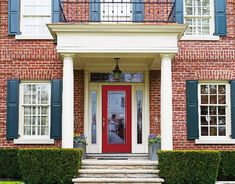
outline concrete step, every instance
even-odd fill
[[[82,178],[91,178],[95,176],[97,178],[135,178],[159,178],[159,170],[139,169],[101,169],[81,169],[79,172],[79,177]]]
[[[157,161],[141,160],[92,160],[86,159],[82,161],[82,169],[157,169],[158,167],[158,163]]]
[[[134,183],[143,184],[147,184],[145,183],[152,184],[161,184],[165,181],[163,179],[157,178],[76,178],[74,179],[73,180],[74,184],[86,183],[86,184],[90,183],[91,184],[101,184],[99,183],[106,184],[113,184],[117,183],[126,184],[136,184]]]
[[[123,160],[121,159],[130,160],[134,160],[132,159],[136,160],[140,159],[144,160],[148,159],[148,154],[143,153],[133,154],[124,153],[116,154],[99,154],[89,153],[91,154],[87,154],[87,158],[90,159],[96,159],[100,160],[98,159],[107,160]]]

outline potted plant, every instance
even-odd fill
[[[83,154],[82,158],[85,159],[86,157],[86,144],[87,146],[86,137],[84,134],[79,134],[81,133],[77,134],[75,132],[73,142],[73,147],[75,148],[79,148],[83,149]]]
[[[161,137],[159,135],[151,134],[150,134],[148,138],[149,146],[149,151],[148,149],[149,155],[149,160],[155,161],[159,159],[158,158],[157,151],[161,149]]]

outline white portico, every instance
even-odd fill
[[[163,150],[173,150],[172,127],[172,92],[171,63],[174,56],[178,51],[178,42],[186,28],[186,25],[170,24],[155,25],[149,24],[49,24],[48,27],[57,44],[57,51],[63,60],[63,95],[62,140],[62,148],[73,148],[74,106],[74,70],[84,70],[85,75],[84,98],[84,132],[88,138],[88,142],[87,151],[91,153],[116,152],[114,147],[119,148],[120,145],[110,145],[106,135],[114,134],[114,131],[107,133],[107,130],[112,119],[116,118],[123,127],[119,131],[119,136],[123,141],[123,146],[119,149],[127,150],[123,152],[138,153],[146,153],[148,144],[147,139],[149,132],[149,70],[161,70],[161,142]],[[119,66],[126,76],[132,75],[141,78],[139,81],[123,81],[117,82],[105,81],[92,79],[92,75],[104,76],[111,72],[115,66],[113,58],[121,58]],[[141,129],[136,124],[141,118]],[[118,109],[112,107],[116,102]],[[91,119],[95,120],[95,129],[93,129],[94,124]],[[89,116],[94,111],[95,116]],[[95,135],[95,142],[94,137],[93,132]]]

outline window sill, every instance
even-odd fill
[[[54,139],[14,139],[14,144],[54,144]]]
[[[203,139],[205,140],[200,139],[196,139],[195,142],[195,144],[235,144],[235,139],[231,139],[219,140],[215,140],[217,139],[213,140],[209,140]]]
[[[186,40],[191,41],[191,40],[194,41],[198,40],[201,41],[199,40],[204,41],[219,41],[220,37],[218,36],[209,36],[211,35],[207,36],[202,36],[196,35],[188,36],[190,35],[185,35],[183,36],[182,36],[181,40],[184,41],[188,41]]]
[[[15,38],[17,40],[53,40],[53,37],[52,36],[48,34],[49,35],[16,35]]]

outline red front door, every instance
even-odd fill
[[[102,112],[102,152],[105,153],[131,153],[131,86],[103,86],[102,91],[102,105],[103,103]]]

